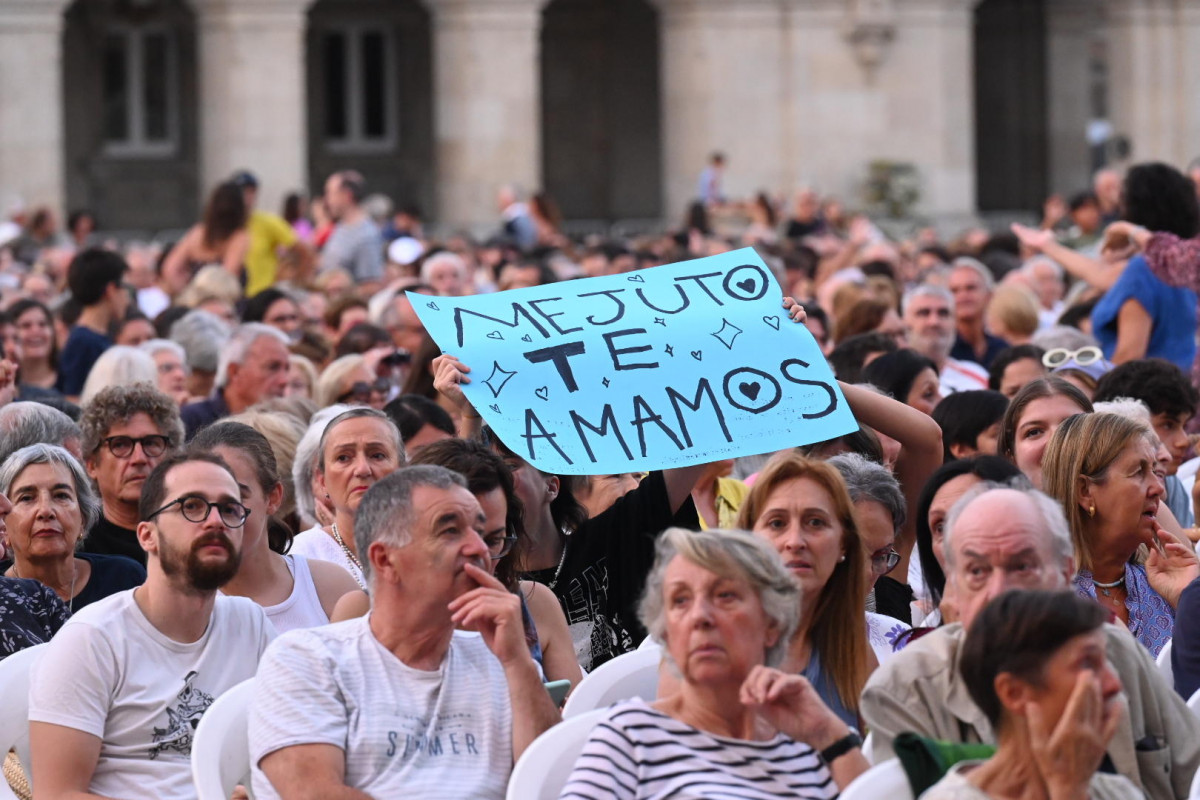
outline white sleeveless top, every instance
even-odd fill
[[[318,525],[295,535],[289,553],[331,562],[345,568],[365,590],[366,584],[362,571],[349,557],[346,552],[333,538],[329,533]]]
[[[290,596],[280,604],[264,607],[265,612],[279,634],[294,629],[315,627],[328,624],[329,618],[322,606],[305,556],[291,554],[284,556],[293,577],[294,585]]]

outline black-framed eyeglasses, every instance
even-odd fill
[[[499,560],[511,552],[517,541],[517,536],[505,536],[499,537],[485,538],[484,541],[488,548],[490,556],[493,561]]]
[[[105,438],[101,441],[108,449],[111,454],[119,458],[125,458],[131,456],[135,446],[140,444],[145,455],[151,458],[155,458],[163,455],[170,444],[168,437],[160,435],[150,435],[137,438],[126,436],[114,436]]]
[[[349,400],[360,403],[365,403],[369,401],[373,392],[386,397],[391,388],[391,381],[386,378],[379,378],[372,382],[359,381],[354,383],[348,390],[337,398],[338,403],[343,403]]]
[[[902,556],[892,548],[887,551],[876,553],[871,556],[871,567],[873,572],[878,575],[885,575],[893,570],[897,566]]]
[[[181,514],[185,520],[194,523],[202,523],[207,520],[213,508],[217,508],[219,516],[224,524],[231,528],[237,528],[243,526],[251,511],[239,502],[231,500],[223,500],[215,502],[211,502],[199,495],[186,495],[170,502],[148,515],[147,520],[151,519],[174,506],[179,504]]]

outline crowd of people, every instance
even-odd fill
[[[195,798],[189,758],[198,720],[222,692],[255,677],[248,732],[256,798],[504,797],[515,760],[562,719],[546,683],[570,683],[652,638],[663,654],[657,697],[617,703],[593,729],[562,791],[563,798],[835,797],[874,763],[892,756],[939,766],[909,778],[930,800],[1186,798],[1200,763],[1200,720],[1184,702],[1200,685],[1200,561],[1197,557],[1197,290],[1200,286],[1200,179],[1161,163],[1098,173],[1093,189],[1047,202],[1041,224],[941,238],[932,228],[899,242],[807,188],[787,207],[763,193],[744,205],[723,196],[723,158],[713,160],[682,228],[623,240],[567,236],[551,199],[500,188],[494,237],[431,236],[417,208],[379,202],[360,173],[336,172],[312,202],[290,196],[282,216],[257,208],[258,178],[243,170],[212,191],[202,219],[169,248],[106,242],[91,211],[72,214],[71,236],[58,236],[51,212],[16,221],[0,258],[0,658],[44,643],[30,677],[31,774],[9,753],[4,774],[16,792],[40,798]],[[463,392],[471,366],[434,345],[405,292],[457,297],[646,269],[753,245],[781,284],[785,314],[815,337],[859,426],[850,434],[777,452],[654,471],[582,476],[543,473],[489,428]],[[1173,686],[1154,662],[1169,644]]]

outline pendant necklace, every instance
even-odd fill
[[[1125,582],[1125,576],[1123,575],[1117,580],[1110,583],[1102,583],[1093,579],[1094,586],[1101,591],[1104,596],[1109,597],[1112,595],[1111,590],[1122,586]]]

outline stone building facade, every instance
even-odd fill
[[[922,183],[920,211],[938,217],[1035,206],[1046,192],[1084,188],[1093,165],[1085,137],[1089,122],[1104,115],[1136,160],[1162,159],[1182,166],[1200,151],[1200,0],[0,0],[0,199],[19,195],[27,203],[96,210],[106,228],[177,228],[197,218],[204,194],[238,168],[251,168],[263,180],[262,205],[275,209],[286,191],[318,188],[331,170],[353,166],[368,175],[375,189],[417,205],[444,224],[477,225],[494,221],[493,194],[504,183],[546,188],[575,219],[674,219],[682,214],[710,151],[728,154],[727,192],[741,197],[762,189],[782,196],[804,184],[854,201],[872,159],[913,164]]]

